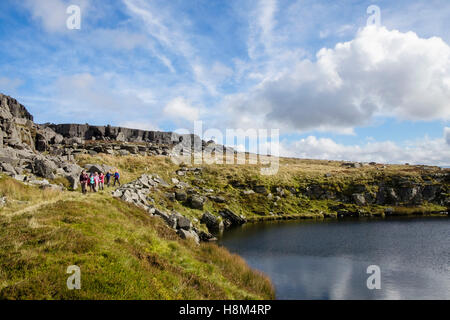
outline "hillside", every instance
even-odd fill
[[[200,245],[182,240],[158,218],[150,216],[143,210],[112,198],[107,192],[83,196],[78,193],[37,189],[3,176],[0,181],[0,193],[8,198],[7,205],[0,210],[0,298],[13,299],[265,299],[275,297],[269,280],[262,275],[250,269],[242,259],[213,244],[204,243]],[[82,290],[69,291],[66,286],[66,268],[71,265],[78,265],[81,269]]]
[[[157,174],[164,180],[169,182],[166,186],[154,188],[151,193],[152,205],[164,212],[177,211],[193,219],[200,219],[205,211],[213,213],[220,219],[224,210],[230,210],[249,221],[255,221],[281,219],[314,218],[318,219],[354,216],[374,216],[416,214],[446,214],[450,205],[449,196],[450,170],[436,167],[374,164],[353,168],[354,163],[335,161],[306,160],[281,158],[279,171],[276,175],[266,176],[260,173],[260,165],[211,165],[191,166],[177,165],[165,157],[114,157],[106,155],[88,156],[77,157],[81,166],[90,163],[104,163],[122,171],[127,182],[137,179],[143,173]],[[191,204],[193,197],[200,197],[201,205],[197,208]]]
[[[365,216],[416,215],[448,215],[450,204],[450,170],[437,167],[280,158],[278,172],[273,175],[261,175],[261,165],[245,164],[206,164],[176,163],[172,156],[174,146],[181,146],[187,156],[212,145],[217,155],[224,151],[223,146],[203,141],[200,149],[188,149],[184,143],[196,137],[104,126],[35,124],[25,107],[12,98],[0,94],[0,298],[17,299],[263,299],[274,298],[274,290],[266,277],[249,268],[243,260],[213,243],[214,239],[227,229],[241,224],[269,220],[306,219],[336,219]],[[82,169],[95,171],[120,170],[122,187],[110,187],[98,193],[80,194],[78,178]],[[82,290],[69,291],[66,287],[66,267],[77,264],[82,270]]]

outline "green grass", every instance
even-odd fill
[[[182,240],[158,218],[149,216],[147,212],[111,197],[108,193],[90,194],[86,196],[67,192],[59,200],[22,213],[5,208],[0,210],[0,298],[7,299],[269,299],[274,298],[274,291],[267,277],[249,268],[241,258],[214,244],[203,244],[199,246],[192,242]],[[81,290],[68,290],[66,286],[66,270],[71,264],[81,267]],[[20,196],[20,191],[8,194]],[[26,194],[32,191],[24,188]]]
[[[118,157],[106,155],[89,156],[83,155],[76,159],[82,164],[91,163],[107,164],[119,169],[122,174],[123,182],[128,182],[133,180],[143,173],[157,173],[168,182],[174,177],[199,188],[214,190],[214,194],[223,196],[227,200],[225,204],[220,204],[209,201],[205,203],[205,210],[216,213],[225,207],[245,216],[250,221],[258,221],[278,219],[305,218],[319,218],[336,216],[337,212],[329,208],[341,203],[334,200],[310,199],[302,195],[288,192],[292,188],[300,192],[307,187],[315,184],[326,190],[343,193],[350,197],[360,185],[373,194],[378,191],[379,182],[389,184],[394,180],[400,178],[406,178],[410,181],[423,182],[425,178],[434,183],[432,174],[442,171],[436,167],[425,168],[418,166],[394,165],[386,165],[364,166],[358,169],[342,167],[342,162],[336,161],[280,158],[278,174],[266,176],[260,174],[261,165],[245,165],[209,164],[198,165],[203,168],[203,173],[199,175],[188,174],[184,177],[178,177],[175,173],[180,167],[166,157],[156,157],[134,156]],[[156,202],[156,206],[164,210],[176,210],[191,218],[200,219],[203,211],[191,209],[184,204],[167,199],[166,192],[174,192],[173,187],[151,194]],[[243,190],[252,188],[257,185],[263,185],[276,196],[274,188],[279,187],[283,188],[286,194],[275,204],[264,195],[258,194],[244,195]],[[409,214],[413,214],[446,210],[446,208],[432,204],[424,204],[419,206],[408,208],[396,208],[396,212]],[[345,204],[345,209],[353,211],[360,209],[380,216],[388,206],[371,205],[366,207],[360,208],[352,204]],[[244,185],[244,189],[232,186],[233,182]],[[204,227],[197,224],[200,229]]]
[[[214,244],[196,244],[182,240],[158,218],[151,217],[143,210],[113,198],[109,189],[99,193],[83,196],[79,192],[43,190],[27,186],[10,178],[0,177],[0,196],[6,196],[8,201],[6,206],[0,210],[0,298],[17,299],[269,299],[274,297],[274,291],[269,280],[263,275],[249,268],[241,258]],[[258,165],[202,165],[202,175],[189,174],[181,178],[175,173],[180,167],[166,157],[84,155],[76,158],[80,166],[89,163],[109,165],[120,170],[122,183],[130,182],[144,173],[157,174],[172,185],[168,188],[161,188],[150,193],[157,207],[165,211],[176,210],[193,220],[198,228],[206,230],[198,221],[205,210],[215,213],[226,207],[245,216],[250,222],[291,219],[320,219],[337,216],[335,206],[347,211],[363,210],[382,217],[386,206],[371,205],[360,208],[353,204],[344,204],[332,199],[310,199],[299,192],[314,184],[332,192],[339,192],[350,195],[362,186],[369,192],[376,193],[380,181],[388,184],[402,176],[411,181],[434,183],[432,173],[439,172],[438,168],[424,168],[412,166],[368,166],[358,169],[342,168],[341,162],[291,159],[281,159],[278,174],[271,176],[262,176]],[[208,189],[225,198],[227,203],[206,202],[204,210],[191,209],[184,203],[169,200],[166,194],[175,190],[170,178],[176,178],[189,184],[202,194]],[[447,209],[435,204],[426,203],[415,207],[393,207],[395,215],[425,214]],[[79,265],[82,273],[82,290],[69,291],[66,287],[66,268],[71,265]],[[242,193],[258,185],[263,185],[276,197],[275,188],[280,186],[286,193],[276,203],[265,195]],[[55,182],[67,184],[63,179]],[[445,184],[447,195],[450,190]]]
[[[61,197],[62,193],[52,189],[48,189],[42,190],[36,187],[29,186],[15,180],[6,176],[0,176],[0,197],[7,197],[7,203],[6,207],[1,210],[5,213],[15,212],[21,209],[25,208],[44,202],[52,201]]]

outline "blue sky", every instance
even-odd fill
[[[194,120],[204,120],[204,126],[224,130],[228,128],[257,128],[280,129],[282,155],[313,158],[450,165],[450,21],[450,4],[447,0],[343,1],[233,0],[228,1],[138,0],[107,1],[103,0],[34,0],[16,1],[2,0],[0,4],[0,92],[14,96],[33,113],[37,122],[109,124],[148,129],[173,130],[193,127]],[[66,8],[73,4],[81,7],[81,30],[68,30]],[[367,7],[377,5],[381,13],[381,26],[367,28]]]

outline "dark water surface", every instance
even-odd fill
[[[416,218],[326,221],[322,222],[275,222],[247,225],[243,227],[227,231],[219,243],[243,257],[251,267],[262,271],[270,277],[276,289],[277,299],[450,299],[450,221],[447,217],[437,218]],[[378,265],[381,270],[381,290],[368,290],[367,285],[367,268],[371,265]]]

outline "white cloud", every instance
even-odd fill
[[[125,120],[142,119],[143,112],[146,112],[149,105],[139,98],[135,91],[126,88],[111,74],[93,75],[89,73],[82,73],[71,76],[60,77],[55,84],[56,91],[55,96],[59,99],[60,103],[54,106],[56,112],[60,115],[66,118],[71,117],[71,121],[89,121],[93,124],[103,124],[108,119],[118,119],[119,123]]]
[[[136,121],[125,121],[119,123],[118,126],[126,128],[137,129],[145,130],[150,131],[160,131],[160,128],[156,125],[150,122]]]
[[[208,67],[204,66],[200,64],[195,64],[193,67],[194,74],[198,82],[202,84],[211,94],[216,95],[218,94],[217,87],[221,85],[226,79],[230,78],[233,74],[233,70],[230,68],[219,62],[215,62],[212,66]]]
[[[403,33],[375,27],[366,27],[358,32],[354,40],[336,45],[334,49],[322,49],[317,54],[317,61],[303,60],[292,62],[289,69],[266,78],[250,91],[227,97],[229,114],[239,115],[232,120],[244,125],[240,120],[247,117],[271,127],[277,126],[301,131],[318,130],[351,131],[354,127],[368,124],[376,116],[391,116],[402,119],[419,120],[450,119],[450,47],[440,38],[421,39],[413,32]]]
[[[327,29],[319,31],[319,38],[323,39],[327,38],[331,36],[343,37],[343,36],[347,35],[354,30],[355,26],[349,24],[345,24],[340,26],[335,29]]]
[[[11,79],[4,77],[0,77],[0,87],[1,93],[7,94],[11,94],[15,92],[17,88],[21,86],[23,83],[23,81],[19,79]]]
[[[387,163],[396,163],[401,164],[405,163],[418,164],[439,165],[446,166],[450,165],[450,149],[445,143],[444,139],[430,139],[426,138],[410,143],[406,146],[400,146],[392,141],[374,142],[369,142],[363,146],[353,145],[348,146],[337,143],[329,138],[318,138],[314,136],[307,136],[309,137],[293,142],[282,142],[281,147],[281,155],[293,157],[316,159],[336,160],[357,161]]]
[[[25,7],[31,12],[33,19],[39,21],[47,31],[52,32],[63,32],[67,31],[66,22],[69,16],[66,12],[67,8],[71,5],[77,5],[81,7],[82,13],[82,18],[84,10],[88,7],[89,0],[77,0],[73,1],[61,0],[47,0],[43,1],[39,0],[25,0],[24,3]]]
[[[130,14],[135,18],[143,23],[146,33],[154,39],[164,48],[178,55],[181,55],[189,60],[194,57],[194,49],[187,39],[188,37],[183,31],[183,20],[174,16],[172,12],[169,12],[164,8],[156,6],[154,2],[147,2],[139,0],[123,0],[124,3]],[[160,58],[167,67],[173,72],[175,71],[169,58],[161,54]]]
[[[259,0],[256,5],[256,9],[251,13],[250,26],[250,35],[248,41],[248,53],[250,58],[254,59],[266,50],[270,51],[272,44],[272,33],[276,23],[275,16],[277,9],[277,0]]]
[[[444,130],[444,137],[446,141],[446,142],[450,147],[450,127],[445,127]]]
[[[177,97],[169,102],[165,107],[163,111],[165,115],[178,119],[190,121],[194,121],[198,119],[199,115],[199,110],[196,108],[190,105],[188,101],[181,97]]]

